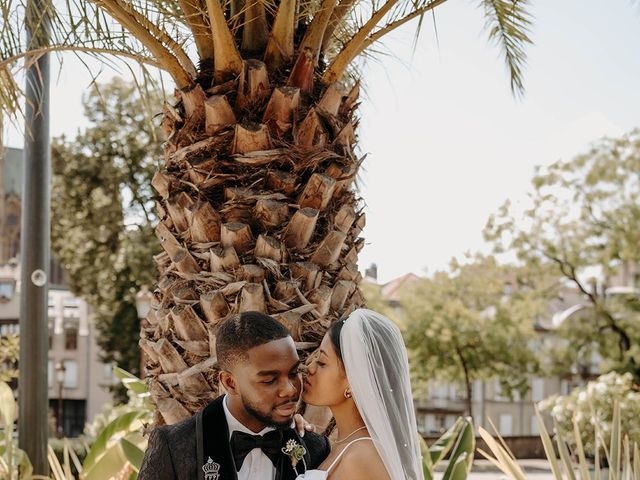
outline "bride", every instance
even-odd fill
[[[409,376],[407,355],[399,329],[387,318],[371,310],[357,309],[345,320],[339,320],[332,325],[322,341],[316,357],[308,369],[304,384],[303,400],[308,404],[329,407],[335,419],[338,435],[330,454],[317,470],[310,470],[296,480],[423,480],[422,464]]]

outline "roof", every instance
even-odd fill
[[[408,273],[389,282],[381,286],[381,293],[382,297],[389,301],[399,301],[402,288],[406,286],[410,283],[420,280],[420,277],[412,273]]]

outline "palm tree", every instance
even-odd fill
[[[173,423],[194,413],[218,394],[214,345],[216,326],[224,317],[239,311],[258,310],[274,316],[289,328],[302,354],[312,351],[332,321],[363,304],[357,260],[365,218],[353,185],[361,160],[355,150],[359,89],[356,60],[386,34],[444,4],[442,0],[64,0],[35,13],[38,25],[49,25],[51,43],[28,53],[30,61],[45,52],[68,50],[102,56],[112,54],[165,70],[175,82],[175,101],[164,105],[161,125],[166,137],[164,160],[152,183],[157,192],[158,236],[165,251],[155,258],[160,273],[152,309],[142,327],[140,345],[146,355],[151,394],[159,412],[158,422]],[[521,72],[529,22],[526,0],[480,0],[487,17],[489,36],[501,46],[511,75],[512,91],[522,92]],[[0,98],[5,112],[15,109],[19,95],[15,75],[20,66],[16,62],[30,50],[22,35],[22,0],[0,0],[4,17],[0,45]]]

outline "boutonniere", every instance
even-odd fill
[[[302,460],[305,472],[307,468],[306,463],[304,459],[304,455],[306,454],[306,449],[301,445],[292,439],[286,442],[285,447],[281,448],[282,452],[290,458],[295,474],[299,475],[296,467],[299,461]]]

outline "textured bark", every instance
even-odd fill
[[[364,303],[358,287],[357,255],[364,243],[359,236],[365,221],[353,187],[360,161],[353,153],[358,89],[357,85],[345,96],[335,84],[321,90],[313,53],[298,50],[297,57],[286,51],[276,55],[279,66],[275,69],[256,60],[244,60],[237,78],[216,78],[217,83],[207,88],[180,93],[176,105],[165,105],[162,126],[167,135],[164,163],[153,179],[160,221],[155,231],[165,252],[155,257],[160,276],[148,318],[143,322],[140,344],[145,353],[151,395],[159,410],[158,423],[173,423],[197,411],[219,393],[215,363],[215,332],[218,324],[230,315],[253,309],[272,315],[290,330],[304,358],[318,346],[329,324]]]

